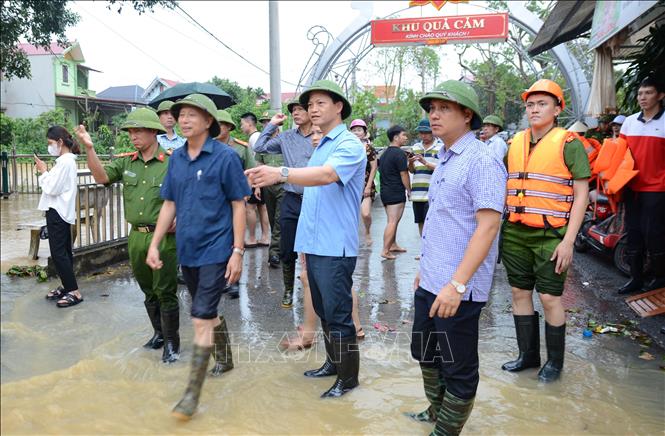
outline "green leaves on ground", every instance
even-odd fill
[[[36,277],[38,282],[44,282],[48,280],[47,269],[39,265],[30,266],[26,266],[12,265],[6,273],[8,276],[19,277]]]

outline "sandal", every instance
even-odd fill
[[[66,294],[65,290],[62,286],[58,286],[58,287],[48,292],[45,298],[49,300],[58,300],[62,298],[62,296]]]
[[[60,301],[57,302],[57,307],[63,308],[68,307],[74,306],[82,302],[83,302],[83,298],[81,298],[72,293],[68,293],[63,297],[62,297]]]
[[[358,340],[361,340],[365,338],[365,333],[362,327],[361,327],[356,330],[356,336]]]

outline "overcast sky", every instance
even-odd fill
[[[269,91],[269,76],[245,62],[187,19],[181,11],[156,8],[154,13],[137,14],[131,6],[125,6],[121,14],[106,8],[107,1],[73,1],[69,6],[82,17],[78,24],[67,31],[68,38],[79,41],[88,66],[103,71],[90,74],[90,88],[99,92],[110,86],[132,85],[136,84],[145,87],[157,76],[180,81],[206,81],[215,75],[237,81],[244,86],[260,87]],[[268,1],[180,1],[180,5],[196,20],[222,41],[265,70],[269,70]],[[352,22],[359,12],[351,8],[351,1],[279,1],[282,80],[296,84],[314,47],[307,37],[307,30],[314,25],[323,25],[336,37]],[[410,16],[430,16],[461,13],[471,5],[448,4],[439,12],[431,5],[413,8],[406,13]],[[382,17],[408,7],[408,1],[376,1],[373,16]],[[459,77],[459,68],[448,63],[440,79]],[[359,83],[382,84],[380,79],[360,74]],[[282,82],[282,92],[295,90],[295,86]],[[485,12],[475,7],[471,13]]]

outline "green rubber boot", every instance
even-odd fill
[[[293,303],[293,294],[295,278],[295,262],[282,262],[282,268],[284,288],[284,295],[281,304],[282,308],[291,308]]]
[[[173,409],[172,415],[180,420],[186,421],[191,419],[197,408],[202,387],[204,381],[206,376],[206,372],[211,352],[214,347],[204,347],[193,344],[193,350],[189,383],[187,388],[183,397]]]
[[[445,391],[445,383],[440,377],[439,369],[425,366],[421,364],[421,369],[425,393],[430,405],[427,409],[419,413],[413,412],[406,412],[404,415],[418,422],[423,422],[436,423],[436,417],[442,402]]]
[[[229,371],[234,368],[231,346],[230,346],[226,322],[224,317],[220,316],[219,318],[221,322],[214,330],[214,346],[212,354],[215,362],[214,366],[210,372],[210,375],[214,377],[220,376],[224,373]]]
[[[443,397],[442,403],[437,414],[436,426],[430,436],[456,436],[460,434],[473,409],[475,397],[468,400],[465,400],[457,397],[448,391],[446,391]]]

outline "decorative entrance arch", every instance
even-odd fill
[[[370,34],[373,9],[372,2],[354,2],[352,8],[361,12],[350,25],[338,36],[334,38],[326,29],[318,25],[311,29],[308,37],[315,45],[315,49],[301,77],[299,88],[308,86],[317,80],[327,78],[334,80],[347,89],[349,77],[354,81],[354,71],[363,58],[374,48],[370,43]],[[590,93],[590,83],[577,60],[563,44],[549,50],[565,79],[572,100],[565,106],[569,117],[575,119],[582,119]],[[537,34],[544,23],[536,15],[529,11],[519,2],[512,2],[508,3],[509,15],[509,22],[533,36]],[[536,76],[542,74],[524,48],[509,38],[507,42],[516,50]],[[410,8],[405,8],[391,14],[385,18],[394,16]],[[485,9],[481,6],[473,5]]]

